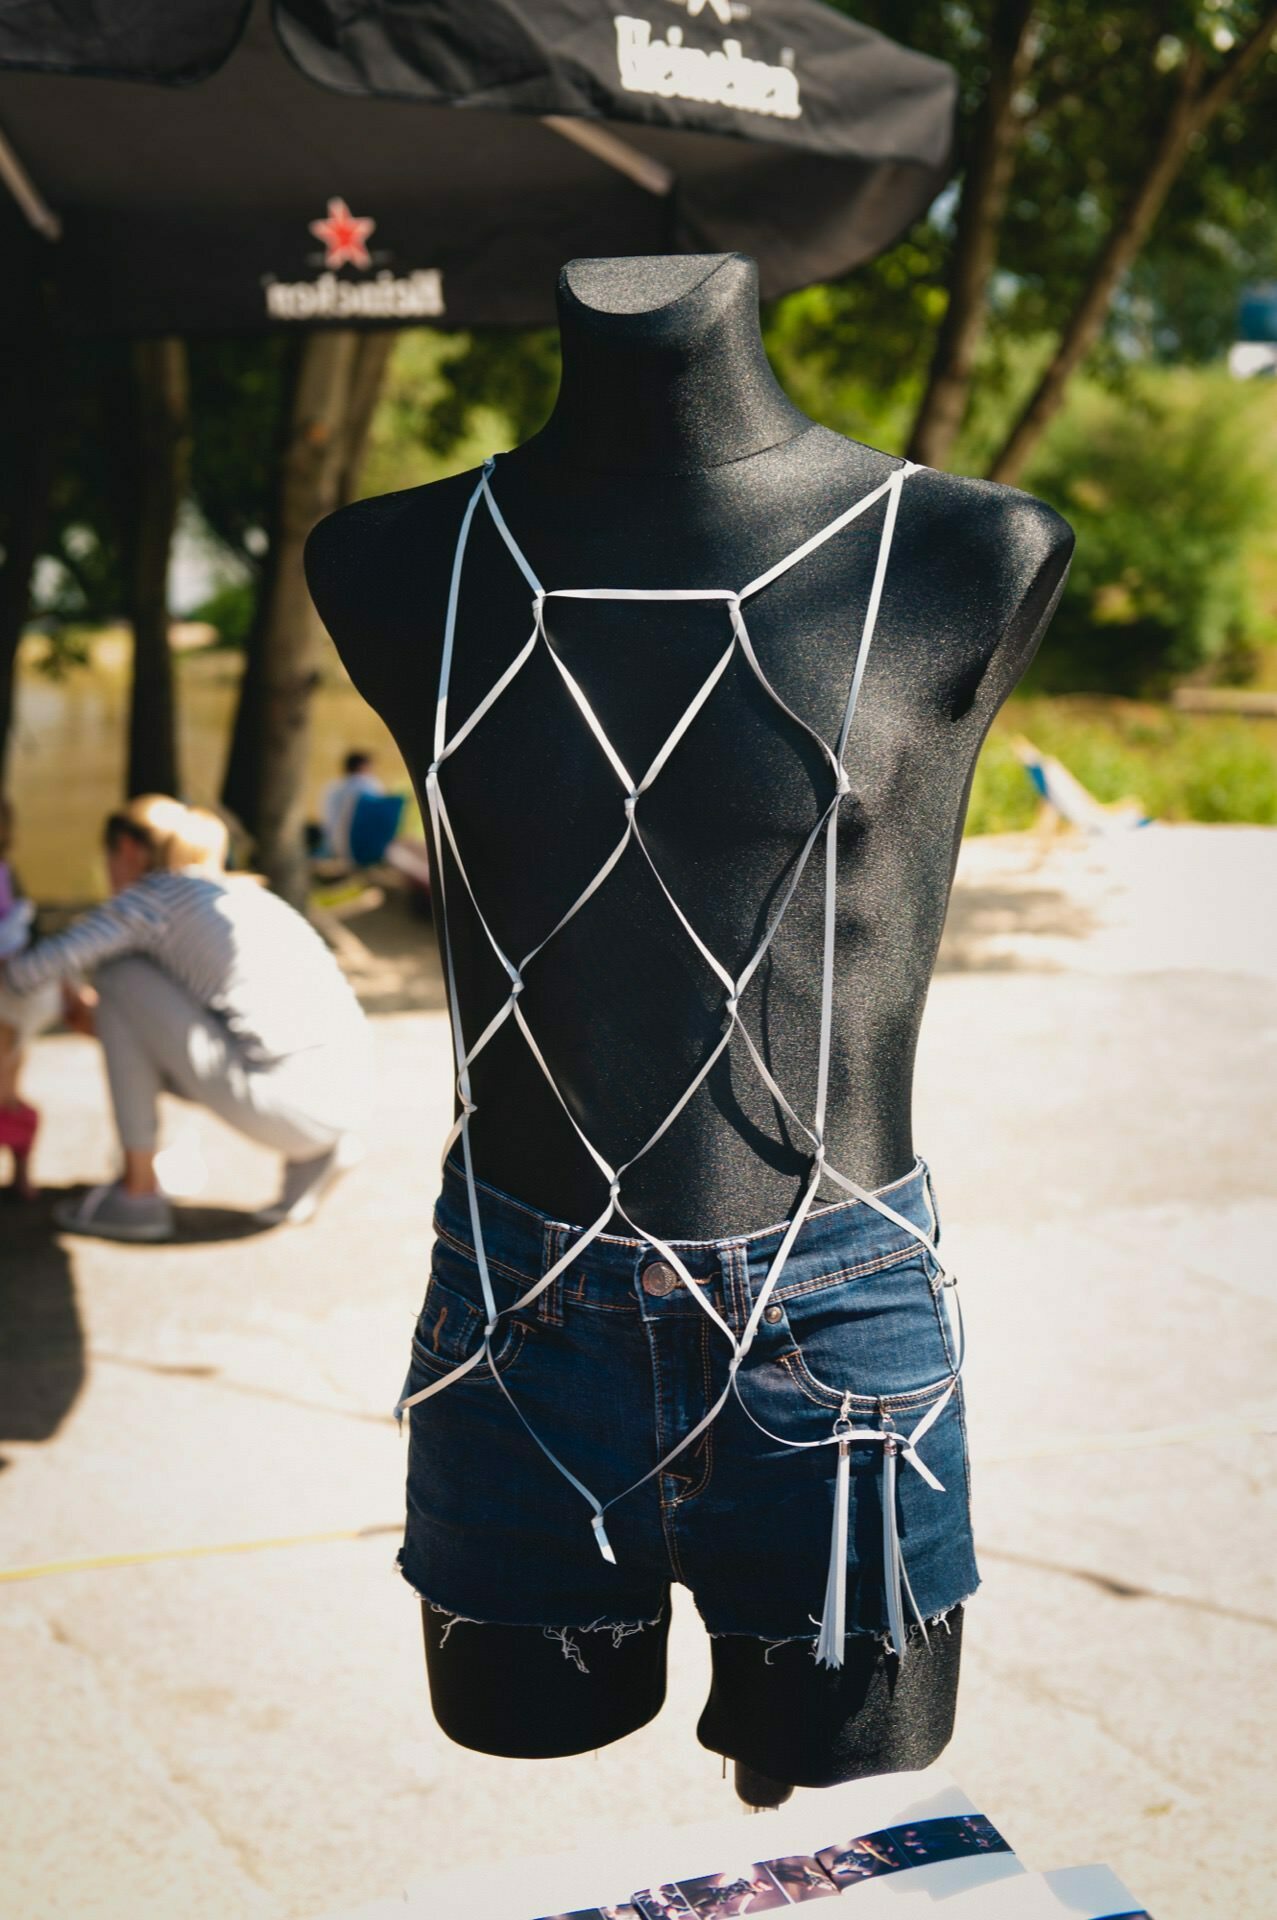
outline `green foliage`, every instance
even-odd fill
[[[1268,444],[1274,419],[1272,389],[1215,375],[1145,374],[1123,398],[1079,382],[1031,470],[1026,484],[1068,518],[1079,537],[1069,585],[1032,675],[1035,686],[1155,693],[1171,680],[1234,654],[1257,624],[1246,547],[1277,519],[1277,480]]]
[[[558,336],[546,330],[517,332],[478,329],[470,333],[449,333],[428,329],[405,330],[397,340],[373,426],[359,491],[374,494],[425,483],[479,463],[488,453],[504,450],[530,437],[548,417],[559,380]]]
[[[1038,50],[1025,101],[1026,127],[999,249],[999,292],[993,317],[994,331],[1022,336],[1058,327],[1073,309],[1103,237],[1143,172],[1156,137],[1171,111],[1191,47],[1199,50],[1214,73],[1261,18],[1260,0],[1176,0],[1160,5],[1095,6],[1087,0],[1051,0],[1037,8]],[[1155,340],[1178,353],[1188,317],[1178,306],[1187,270],[1198,284],[1198,312],[1190,333],[1202,358],[1216,357],[1229,343],[1239,284],[1258,270],[1273,238],[1255,217],[1256,206],[1272,206],[1271,115],[1277,103],[1277,57],[1272,55],[1239,96],[1193,146],[1140,258],[1139,271],[1108,315],[1107,337],[1125,352]]]
[[[223,547],[253,576],[259,573],[265,553],[264,535],[269,528],[275,469],[280,449],[292,357],[300,343],[290,337],[278,335],[261,338],[212,338],[188,342],[192,437],[191,494],[206,525]]]
[[[1269,163],[1266,180],[1235,176],[1226,169],[1235,145],[1228,137],[1235,120],[1230,118],[1218,134],[1223,164],[1210,168],[1194,166],[1188,181],[1175,193],[1157,226],[1153,245],[1136,261],[1118,313],[1136,353],[1164,364],[1204,364],[1222,359],[1233,342],[1242,292],[1250,283],[1277,279],[1277,222],[1273,220],[1272,197],[1277,170]]]
[[[966,835],[1024,831],[1031,826],[1038,812],[1038,802],[1023,769],[1006,738],[996,728],[988,737],[977,762],[964,829]]]
[[[34,662],[36,671],[55,683],[63,683],[75,669],[89,665],[91,658],[91,645],[95,627],[84,627],[74,622],[64,622],[46,614],[36,623],[43,634],[44,645]]]
[[[255,616],[258,589],[255,580],[230,581],[220,587],[208,598],[185,616],[189,620],[208,623],[218,630],[218,645],[241,649],[247,645]]]
[[[1273,739],[1273,723],[1234,721],[1224,724],[1197,743],[1195,752],[1184,756],[1182,779],[1174,802],[1183,811],[1173,816],[1203,821],[1241,821],[1277,825],[1277,744]]]
[[[483,396],[474,371],[465,364],[475,344],[469,335],[418,328],[400,333],[386,372],[360,478],[359,493],[374,495],[423,484],[478,464],[488,453],[513,445],[516,438],[511,416]],[[525,335],[509,335],[506,340],[509,366],[499,389],[508,395],[519,378]]]
[[[57,350],[44,429],[54,440],[42,567],[37,569],[32,614],[43,616],[49,629],[66,622],[99,622],[117,617],[125,599],[123,541],[128,479],[122,448],[127,434],[128,356],[124,342],[108,341],[63,341]],[[22,450],[5,444],[5,426],[0,422],[0,461],[20,472],[23,466]],[[8,370],[12,378],[24,377],[20,363]]]
[[[558,386],[560,361],[557,333],[548,329],[524,331],[514,335],[494,329],[477,329],[467,335],[453,336],[457,350],[444,362],[445,384],[424,422],[426,443],[436,454],[448,453],[463,440],[480,410],[492,410],[508,423],[509,444],[518,444],[537,431],[549,415]]]
[[[1014,733],[1026,734],[1040,750],[1056,758],[1105,804],[1136,796],[1148,813],[1159,820],[1277,824],[1277,722],[1193,714],[1118,699],[1016,696],[997,720],[978,761],[966,829],[970,833],[1023,830],[1033,823],[1040,802],[1010,745]]]
[[[1075,304],[1103,237],[1144,167],[1155,136],[1169,114],[1190,50],[1197,49],[1215,74],[1263,16],[1265,0],[1167,0],[1096,4],[1096,0],[1035,0],[1032,29],[1033,60],[1016,108],[1022,128],[1011,195],[1001,233],[988,321],[992,346],[1054,334]],[[1275,175],[1271,127],[1277,110],[1277,54],[1273,51],[1192,149],[1130,279],[1108,319],[1107,344],[1111,351],[1202,361],[1220,357],[1231,340],[1238,294],[1245,281],[1272,276],[1277,239],[1271,213]],[[959,79],[958,171],[987,82],[989,33],[1000,0],[974,0],[938,7],[926,0],[847,0],[842,9],[904,43],[951,62]]]
[[[895,452],[903,447],[924,385],[932,336],[943,311],[944,295],[940,285],[944,240],[937,227],[923,221],[888,254],[841,281],[806,288],[771,304],[764,317],[764,339],[776,374],[794,402],[814,419],[837,431]]]
[[[947,465],[950,470],[970,475],[983,475],[1006,438],[1008,430],[1040,378],[1055,346],[1055,336],[1047,332],[1019,337],[994,330],[981,344],[967,415]],[[1108,367],[1090,374],[1092,382],[1123,395],[1135,369],[1125,366],[1116,374]]]
[[[60,513],[45,541],[46,551],[35,575],[31,612],[49,634],[67,624],[104,622],[118,617],[124,598],[121,549],[113,527],[108,527],[106,537],[77,517],[72,519]]]

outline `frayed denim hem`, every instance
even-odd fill
[[[609,1634],[614,1650],[631,1637],[661,1623],[664,1618],[664,1607],[648,1619],[627,1621],[598,1618],[587,1623],[556,1625],[535,1621],[494,1621],[466,1615],[442,1605],[420,1587],[406,1568],[402,1549],[396,1559],[396,1568],[407,1584],[429,1610],[446,1621],[439,1642],[445,1647],[454,1629],[461,1625],[481,1625],[520,1627],[541,1631],[544,1637],[559,1644],[563,1657],[584,1674],[590,1671],[579,1644],[578,1635]]]
[[[772,1656],[780,1647],[808,1642],[814,1659],[820,1635],[820,1622],[813,1621],[814,1632],[778,1637],[725,1630],[707,1629],[710,1639],[753,1639],[764,1646],[764,1664],[772,1665]],[[922,1624],[911,1623],[907,1630],[910,1648],[926,1642],[927,1631],[942,1626],[947,1634],[952,1631],[947,1622],[954,1612],[967,1605],[977,1589],[926,1617]],[[880,1628],[848,1627],[844,1638],[877,1642],[885,1653],[893,1653],[890,1633]]]

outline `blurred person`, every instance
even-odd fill
[[[78,917],[64,932],[36,943],[5,963],[4,984],[19,997],[60,982],[67,990],[69,1023],[79,1032],[95,1034],[103,1047],[109,1091],[124,1164],[122,1175],[57,1212],[63,1229],[120,1240],[158,1241],[172,1234],[173,1210],[157,1179],[158,1097],[163,1090],[211,1111],[236,1130],[284,1156],[278,1199],[255,1216],[263,1225],[307,1221],[334,1178],[358,1156],[355,1135],[365,1090],[367,1035],[363,1013],[329,950],[303,917],[251,877],[225,872],[226,829],[217,816],[162,795],[147,795],[108,816],[103,834],[112,899]],[[92,972],[93,986],[74,984]]]
[[[384,784],[372,771],[373,756],[365,750],[353,750],[344,757],[342,777],[326,786],[322,802],[323,851],[330,857],[347,863],[351,862],[350,833],[355,808],[363,795],[382,796],[385,792]]]
[[[41,1119],[37,1109],[20,1098],[19,1083],[26,1046],[36,1034],[57,1023],[63,1012],[63,995],[53,983],[24,996],[8,990],[0,979],[0,1147],[7,1147],[12,1157],[12,1180],[7,1191],[27,1200],[35,1195],[28,1165]],[[11,803],[0,798],[0,963],[24,951],[31,944],[34,904],[23,895],[10,860],[16,822]]]

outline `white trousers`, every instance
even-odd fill
[[[366,1031],[360,1018],[339,1038],[270,1063],[250,1060],[229,1030],[153,961],[131,955],[102,965],[93,980],[100,997],[95,1026],[104,1052],[109,1090],[120,1140],[125,1150],[152,1151],[159,1141],[158,1095],[164,1091],[207,1109],[237,1131],[295,1161],[313,1158],[328,1150],[343,1133],[361,1124],[366,1081]]]

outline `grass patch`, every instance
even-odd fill
[[[1013,698],[998,717],[978,761],[966,829],[971,834],[1022,830],[1034,823],[1038,800],[1009,743],[1016,733],[1026,734],[1040,750],[1059,759],[1100,801],[1111,802],[1134,796],[1159,820],[1277,824],[1277,721],[1184,713],[1150,703],[1088,695]]]

